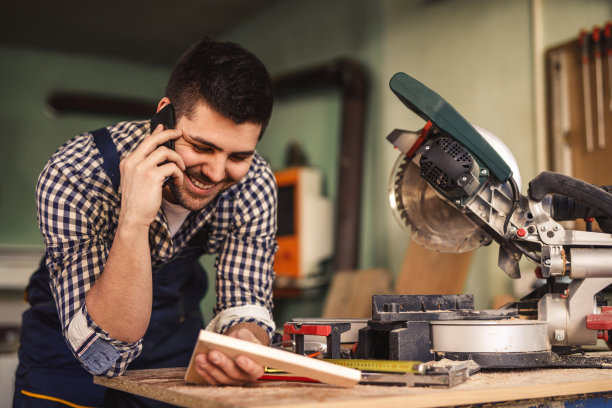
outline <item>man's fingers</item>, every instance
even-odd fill
[[[185,165],[183,160],[181,156],[173,150],[168,148],[164,146],[161,146],[153,151],[144,161],[148,162],[152,165],[156,165],[159,166],[168,162],[175,163],[183,172],[185,169]]]
[[[159,123],[155,128],[156,129],[152,129],[151,134],[154,134],[162,131],[166,128],[162,125],[164,124]]]
[[[209,361],[218,369],[212,371],[211,374],[215,379],[221,383],[228,384],[240,384],[251,381],[254,381],[249,374],[245,372],[239,367],[236,364],[233,360],[224,354],[218,351],[211,351],[208,355]]]
[[[162,185],[170,177],[172,177],[177,185],[181,185],[183,182],[183,172],[186,168],[182,157],[177,153],[172,150],[165,148],[159,148],[150,156],[156,155],[153,160],[157,167],[157,171],[162,171]],[[158,165],[159,160],[164,160]]]
[[[233,360],[224,354],[218,351],[210,351],[207,356],[203,354],[196,357],[196,369],[208,384],[240,385],[251,382],[255,382],[263,373],[263,368],[250,359],[244,356],[239,356],[236,361]]]
[[[184,175],[182,171],[178,167],[172,163],[166,163],[157,168],[161,171],[162,176],[160,179],[165,183],[168,178],[173,178],[176,185],[182,185],[183,181],[183,177]]]
[[[219,384],[209,373],[210,370],[214,369],[208,361],[206,354],[200,354],[196,356],[195,365],[196,370],[198,373],[204,380],[208,384],[213,385],[217,385]]]
[[[130,155],[142,160],[147,157],[161,145],[171,140],[175,140],[182,136],[182,130],[178,129],[169,129],[153,133],[149,136],[144,138],[142,142]]]
[[[142,183],[148,183],[157,184],[158,181],[162,183],[168,177],[172,177],[180,183],[185,167],[184,161],[180,155],[172,150],[164,147],[160,147],[143,160],[139,161],[137,157],[128,156],[120,163],[120,167],[122,174],[128,173],[134,175]]]
[[[245,356],[238,356],[235,361],[238,367],[244,372],[248,374],[251,379],[250,381],[254,381],[264,375],[264,367],[255,362],[251,359]]]

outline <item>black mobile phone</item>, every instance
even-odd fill
[[[172,104],[168,104],[161,109],[155,116],[151,118],[150,127],[152,133],[159,124],[164,125],[164,129],[175,129],[175,113]],[[163,145],[173,150],[174,150],[174,138],[164,143]],[[168,185],[172,179],[172,177],[167,177],[165,180],[163,185],[164,187]],[[165,164],[165,162],[161,164]]]
[[[172,104],[168,104],[161,109],[151,120],[151,133],[160,124],[164,125],[164,129],[175,129],[175,113]],[[164,146],[174,150],[174,139],[164,143]]]

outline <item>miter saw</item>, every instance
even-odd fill
[[[485,367],[582,366],[611,367],[611,353],[584,354],[583,347],[597,343],[598,337],[608,341],[608,333],[612,328],[612,308],[606,305],[603,292],[612,282],[612,195],[609,187],[598,187],[564,175],[544,171],[529,183],[528,196],[521,195],[518,168],[509,150],[493,135],[472,125],[439,95],[407,74],[397,73],[390,81],[390,88],[407,107],[427,122],[419,132],[395,130],[386,138],[401,152],[392,172],[389,190],[391,206],[401,224],[410,228],[412,239],[420,245],[442,252],[466,252],[495,241],[499,246],[499,265],[511,278],[520,279],[519,261],[523,255],[536,264],[539,277],[547,281],[544,285],[520,301],[498,310],[475,311],[471,295],[427,296],[387,295],[373,297],[373,314],[368,326],[360,330],[357,357],[425,361],[443,358],[458,360],[470,359]],[[595,217],[602,232],[566,230],[560,221]]]

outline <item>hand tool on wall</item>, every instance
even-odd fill
[[[597,125],[598,123],[598,147],[601,149],[605,149],[605,128],[604,105],[604,89],[603,76],[602,53],[602,44],[601,31],[599,26],[594,26],[592,36],[595,69],[596,89]]]
[[[551,85],[552,119],[552,132],[553,170],[568,175],[572,175],[572,155],[571,148],[569,143],[571,126],[570,119],[570,104],[568,94],[568,65],[567,56],[565,51],[560,50],[550,54]]]
[[[586,143],[586,148],[587,152],[592,152],[594,149],[594,139],[592,123],[592,112],[590,86],[590,51],[589,53],[590,48],[589,43],[591,38],[585,30],[581,30],[579,34],[579,43],[581,47],[581,59],[583,83],[583,91],[584,105],[585,121]]]
[[[612,113],[612,22],[607,22],[604,29],[604,35],[606,46],[607,63],[609,83],[610,90],[609,105],[609,109]]]

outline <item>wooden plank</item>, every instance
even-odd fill
[[[459,253],[442,253],[428,249],[412,241],[409,245],[396,281],[395,290],[398,294],[462,294],[471,262],[473,252]]]
[[[368,269],[355,271],[348,270],[335,272],[326,299],[322,317],[327,318],[371,318],[372,308],[372,296],[378,294],[387,294],[391,293],[391,276],[390,272],[384,269]]]
[[[340,388],[323,384],[262,381],[250,386],[209,386],[188,384],[184,379],[186,368],[173,368],[150,370],[129,370],[122,376],[114,378],[95,377],[94,383],[185,407],[224,408],[332,408],[381,406],[386,408],[454,406],[464,404],[482,404],[506,401],[522,401],[521,406],[538,406],[543,402],[558,401],[560,406],[566,400],[586,399],[586,394],[603,393],[612,394],[612,369],[544,369],[489,371],[476,373],[464,383],[452,388],[422,387],[409,387],[360,385],[350,388]],[[527,404],[526,402],[538,398],[536,402]]]
[[[201,353],[207,353],[212,350],[218,350],[233,358],[242,355],[248,356],[261,365],[285,371],[297,375],[312,378],[330,384],[345,387],[351,387],[357,384],[361,378],[361,371],[333,364],[282,350],[269,347],[208,331],[202,330],[197,341],[185,378],[187,382],[200,384],[205,382],[195,369],[195,355]]]

